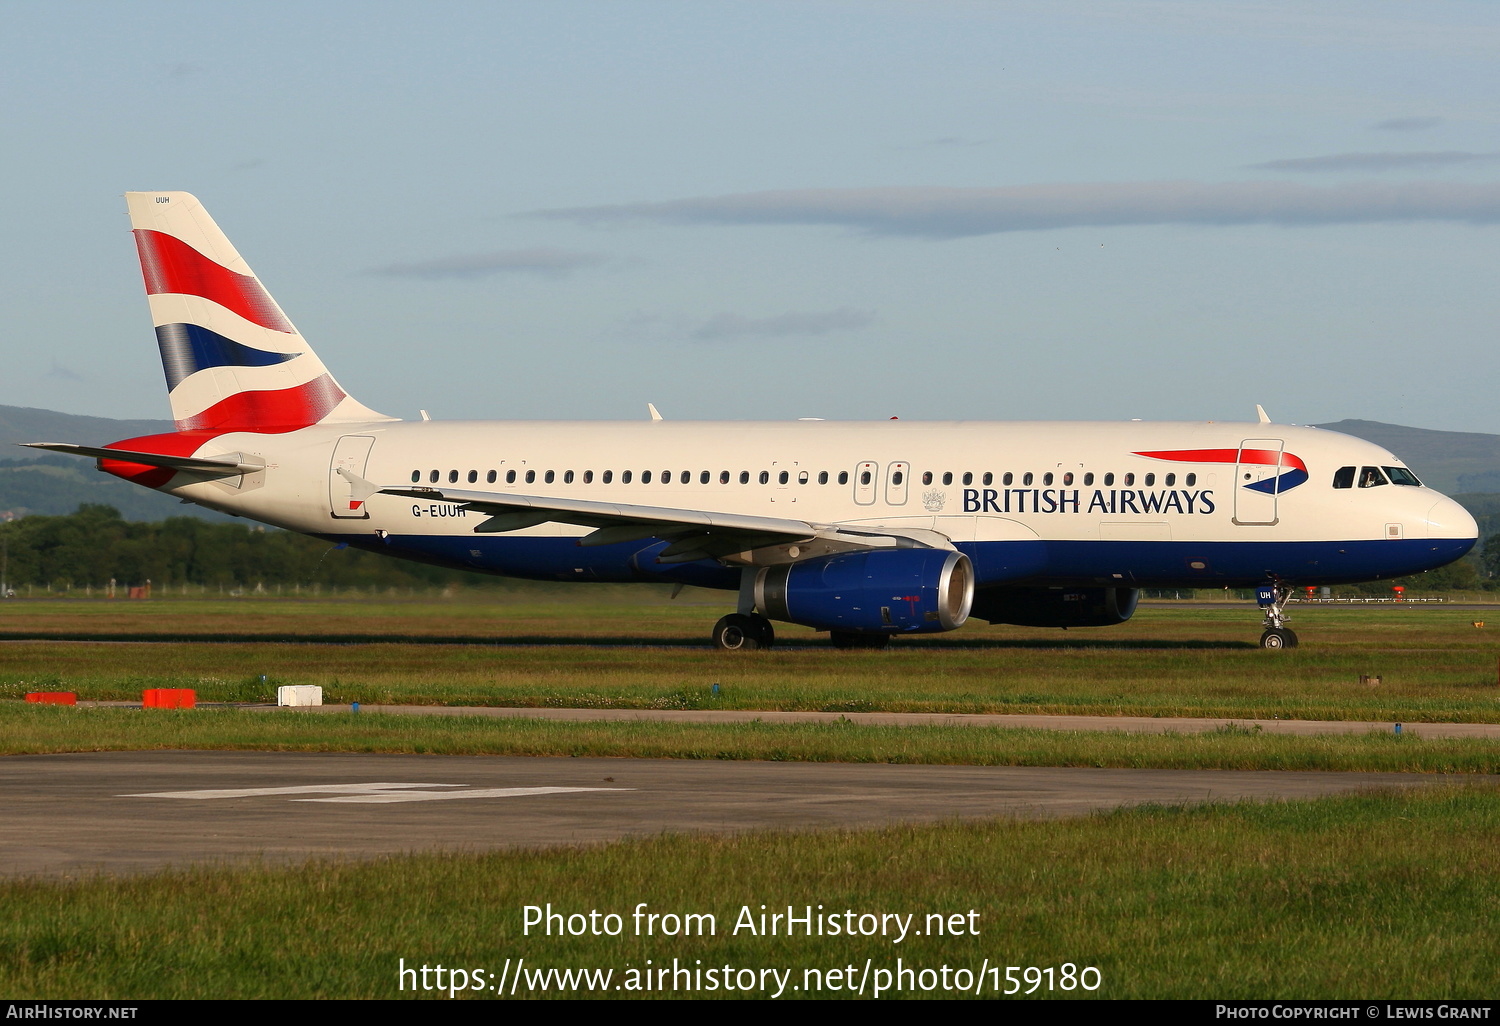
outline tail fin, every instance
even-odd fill
[[[135,192],[125,194],[166,377],[173,418],[179,431],[253,431],[279,433],[322,423],[354,423],[393,419],[370,410],[344,392],[195,197],[185,192]]]

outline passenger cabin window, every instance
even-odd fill
[[[1125,473],[1123,480],[1123,484],[1126,486],[1130,486],[1134,484],[1135,480],[1135,475],[1132,473]]]
[[[839,472],[837,481],[839,485],[846,485],[849,479],[849,475],[847,471]]]
[[[705,470],[700,473],[700,484],[709,484],[711,475],[709,471]]]
[[[1072,486],[1074,479],[1074,475],[1070,472],[1064,472],[1062,479],[1062,484],[1065,486]]]
[[[993,474],[990,472],[985,472],[982,478],[982,484],[985,486],[990,486],[993,482]]]
[[[951,485],[953,480],[953,474],[950,472],[944,472],[942,479],[942,483],[945,485]]]
[[[821,485],[826,485],[829,479],[829,475],[827,471],[820,471],[818,477],[818,483]]]
[[[1054,480],[1054,476],[1052,472],[1046,472],[1043,477],[1043,483],[1046,487],[1052,485]]]
[[[652,480],[652,472],[648,470],[641,473],[641,482],[644,484],[649,484]]]
[[[739,483],[743,485],[749,483],[750,475],[748,471],[741,471],[739,477]]]
[[[933,479],[933,475],[931,471],[923,472],[922,479],[922,483],[925,485],[930,485]]]
[[[1359,488],[1366,488],[1382,486],[1389,483],[1378,467],[1363,467],[1360,472],[1359,481]]]
[[[783,485],[788,483],[789,479],[789,472],[784,470],[778,474],[778,483]]]
[[[582,475],[583,483],[590,484],[593,482],[594,474],[593,470],[585,470]]]
[[[545,472],[544,479],[544,483],[549,484],[553,483],[555,479],[555,472],[549,469],[549,470]]]
[[[1086,472],[1083,478],[1083,484],[1086,486],[1092,486],[1094,483],[1094,474],[1091,472]]]
[[[972,485],[973,481],[973,476],[972,472],[965,472],[962,477],[962,485],[967,486]]]
[[[1012,472],[1007,472],[1003,475],[1002,482],[1003,486],[1009,486],[1013,484],[1014,480],[1014,476]]]
[[[633,471],[627,470],[622,472],[621,479],[622,484],[630,484],[632,481]]]
[[[439,480],[440,474],[439,470],[435,470],[430,471],[429,479],[430,483],[437,483]]]
[[[1333,480],[1333,488],[1338,489],[1348,489],[1353,488],[1356,471],[1354,466],[1340,467],[1335,473]]]
[[[516,480],[517,474],[516,470],[512,469],[507,471],[505,480],[507,484],[514,484]]]
[[[1175,473],[1168,473],[1165,477],[1164,484],[1168,487],[1174,486],[1176,482],[1176,477]]]
[[[861,473],[860,478],[860,485],[870,485],[872,478],[871,471],[866,470]],[[946,476],[951,479],[951,474]]]
[[[450,470],[448,476],[449,483],[457,483],[458,477],[458,472],[455,470]]]
[[[574,480],[574,473],[571,469],[564,473],[564,477],[563,479],[565,484],[571,484]]]
[[[1188,487],[1192,487],[1196,485],[1197,481],[1196,473],[1190,473],[1186,475],[1185,483]]]
[[[763,485],[769,482],[769,471],[762,471],[759,475],[759,483]]]
[[[892,484],[898,486],[902,484],[904,480],[904,474],[898,470],[892,474]]]
[[[1409,470],[1399,467],[1383,467],[1392,484],[1408,486],[1420,486],[1421,482]]]
[[[411,479],[413,483],[418,483],[420,480],[421,474],[420,470],[414,470],[411,475]]]
[[[1144,484],[1149,487],[1155,485],[1155,473],[1149,473],[1145,475]]]
[[[478,476],[478,472],[474,470],[470,470],[467,476],[467,480],[469,483],[473,483],[477,482]]]
[[[1109,472],[1104,475],[1103,482],[1104,486],[1112,486],[1115,481],[1115,476],[1113,472]]]
[[[800,471],[798,477],[798,483],[804,485],[809,483],[809,475],[807,471]]]
[[[497,479],[497,472],[494,470],[490,470],[486,476],[486,481],[491,484],[495,483]]]
[[[611,484],[613,479],[613,474],[612,470],[607,470],[602,472],[601,479],[603,484]]]
[[[731,476],[729,471],[726,470],[721,472],[719,480],[721,484],[727,484],[731,481]]]
[[[680,473],[680,483],[685,484],[691,483],[691,472],[685,470]]]
[[[1034,478],[1032,472],[1026,472],[1023,476],[1022,481],[1023,485],[1030,486],[1033,482]]]

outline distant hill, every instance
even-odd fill
[[[101,445],[131,437],[173,431],[171,420],[124,420],[74,415],[39,409],[0,405],[0,514],[8,512],[17,517],[34,514],[59,515],[74,512],[81,503],[102,503],[116,507],[127,520],[154,521],[174,516],[192,516],[212,520],[228,520],[226,516],[95,471],[93,461],[19,447],[18,442],[61,441],[89,445]]]
[[[67,414],[48,410],[0,405],[0,459],[5,461],[41,458],[43,451],[18,448],[19,443],[46,441],[69,442],[86,445],[103,445],[126,438],[173,431],[175,426],[168,420],[123,420]]]
[[[1500,435],[1429,430],[1361,420],[1345,420],[1338,422],[1313,426],[1356,436],[1382,446],[1398,456],[1427,484],[1448,494],[1471,493],[1500,493]]]

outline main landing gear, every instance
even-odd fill
[[[1292,594],[1291,588],[1279,581],[1260,585],[1257,590],[1257,602],[1264,611],[1264,631],[1259,642],[1262,648],[1272,650],[1288,649],[1298,647],[1298,638],[1295,632],[1284,626],[1286,620],[1285,607]]]
[[[758,614],[733,613],[722,617],[713,628],[713,640],[716,647],[722,650],[735,651],[769,649],[774,642],[774,629],[770,620]]]

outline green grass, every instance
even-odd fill
[[[1111,998],[1490,998],[1500,980],[1494,922],[1500,911],[1500,791],[1472,786],[1301,802],[1137,809],[1073,820],[989,822],[805,835],[762,833],[727,838],[672,836],[586,848],[476,855],[421,855],[362,863],[315,862],[300,868],[202,868],[139,878],[0,883],[0,990],[10,998],[397,998],[397,961],[499,971],[508,959],[526,958],[531,968],[603,968],[671,964],[791,969],[798,984],[804,968],[917,966],[1095,966],[1103,979],[1096,996]],[[979,936],[910,937],[899,945],[878,938],[733,936],[730,932],[742,905],[904,913],[978,913]],[[562,912],[615,912],[627,917],[622,937],[522,937],[522,906],[549,903]],[[640,901],[656,912],[713,913],[720,924],[715,936],[667,938],[631,936],[629,913]]]
[[[66,708],[0,702],[0,754],[169,749],[407,753],[982,765],[1261,770],[1383,771],[1500,774],[1500,745],[1484,739],[1424,739],[1414,733],[1311,736],[1269,734],[1238,725],[1198,734],[1140,734],[979,727],[871,726],[847,722],[710,724],[700,723],[604,722],[584,723],[484,717],[423,717],[365,712],[313,714],[204,709],[189,711]]]

